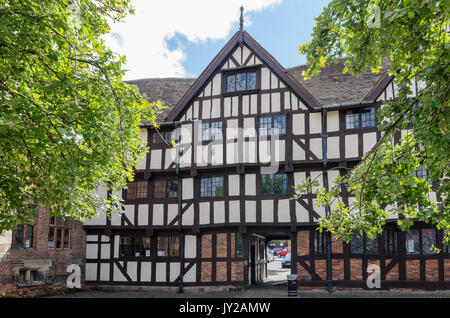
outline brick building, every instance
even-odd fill
[[[0,235],[0,296],[9,295],[31,296],[41,294],[58,292],[64,288],[67,275],[66,270],[67,266],[71,264],[80,265],[84,273],[85,239],[85,232],[80,222],[58,217],[50,217],[46,209],[38,208],[36,213],[35,222],[18,226],[15,231],[3,231]]]
[[[125,206],[123,215],[100,216],[84,225],[87,234],[86,253],[86,284],[92,285],[165,286],[193,286],[248,285],[260,282],[266,275],[266,243],[272,240],[289,240],[292,251],[292,273],[298,274],[299,288],[326,287],[327,260],[324,235],[316,231],[318,218],[325,216],[325,210],[316,204],[316,198],[311,194],[292,201],[293,187],[309,176],[331,184],[336,177],[356,165],[381,137],[375,114],[384,101],[395,98],[396,90],[393,80],[387,73],[388,61],[384,61],[381,73],[364,72],[358,78],[342,73],[343,61],[325,67],[320,74],[306,81],[301,75],[306,66],[285,69],[243,29],[236,33],[197,79],[147,79],[132,81],[151,101],[161,99],[168,107],[159,117],[160,126],[159,133],[143,122],[141,129],[142,136],[151,150],[137,166],[135,180],[121,194]],[[382,236],[372,240],[365,236],[355,236],[350,244],[332,238],[332,270],[334,286],[366,288],[367,265],[378,264],[381,270],[382,288],[424,288],[437,289],[450,287],[450,256],[447,249],[436,255],[431,246],[442,248],[442,233],[430,225],[417,222],[407,234],[396,228],[397,215],[391,215]],[[343,188],[342,201],[350,205],[354,198]],[[175,149],[165,141],[174,139],[181,145]],[[405,129],[395,135],[397,141],[409,131]],[[414,95],[422,87],[419,81],[413,88]],[[440,196],[433,191],[429,196],[439,202]],[[324,164],[329,172],[323,174]]]

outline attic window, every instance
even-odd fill
[[[245,91],[250,90],[256,90],[256,73],[255,69],[250,71],[243,71],[236,73],[230,74],[226,76],[226,93]]]

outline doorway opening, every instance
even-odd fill
[[[273,239],[267,242],[266,247],[267,245],[267,276],[263,283],[266,285],[270,285],[274,286],[279,285],[287,285],[287,275],[291,274],[291,240],[288,238],[276,238],[278,239]]]

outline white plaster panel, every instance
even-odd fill
[[[278,222],[291,222],[290,213],[290,208],[289,199],[283,199],[278,201]]]
[[[298,135],[304,135],[305,133],[305,115],[302,113],[298,114],[293,114],[292,118],[293,122],[293,134]]]
[[[242,98],[242,112],[244,115],[248,115],[250,112],[250,96],[248,95],[243,95]]]
[[[151,262],[141,262],[141,282],[150,282],[151,280]]]
[[[353,158],[358,157],[358,135],[356,134],[352,134],[354,135],[346,135],[345,138],[345,157],[348,158]]]
[[[250,141],[248,142],[244,142],[244,148],[243,146],[244,156],[244,162],[252,163],[256,163],[256,157],[257,153],[256,148],[256,142],[254,141]]]
[[[166,263],[158,263],[157,261],[156,266],[156,282],[166,282]]]
[[[100,266],[100,281],[109,281],[110,279],[110,264],[108,263],[101,263]]]
[[[294,172],[294,180],[295,186],[299,185],[306,177],[306,176],[305,172]]]
[[[232,99],[232,111],[231,115],[234,117],[238,116],[239,112],[239,97],[237,96],[233,96]]]
[[[210,222],[210,202],[201,202],[199,205],[199,213],[200,218],[199,223],[202,224],[209,224]]]
[[[240,187],[239,189],[240,183],[240,176],[238,175],[229,175],[229,195],[232,196],[238,196],[240,192]]]
[[[274,220],[273,218],[274,204],[273,200],[262,200],[261,203],[261,209],[262,207],[261,216],[261,221],[264,222],[271,222],[271,224]]]
[[[162,204],[154,204],[153,207],[153,220],[152,224],[155,225],[164,225],[164,205]]]
[[[340,140],[339,136],[334,136],[336,137],[328,137],[327,144],[327,156],[329,159],[333,159],[340,158]]]
[[[249,196],[256,195],[256,174],[245,174],[245,195]]]
[[[160,149],[156,150],[151,150],[150,165],[150,169],[161,169],[162,157],[162,150]]]
[[[185,238],[185,258],[189,259],[190,258],[195,258],[197,255],[197,244],[196,246],[197,241],[197,237],[194,235],[186,235]]]
[[[280,93],[272,93],[272,97],[271,95],[272,101],[272,112],[279,112],[281,109],[281,104]]]
[[[140,204],[138,207],[138,224],[139,226],[148,225],[148,215],[149,217],[148,208],[148,204]]]
[[[182,196],[184,200],[189,199],[193,199],[193,178],[186,178],[182,180]]]
[[[211,118],[219,118],[221,114],[220,99],[218,98],[216,98],[212,100]]]
[[[229,222],[232,223],[240,223],[240,201],[236,200],[231,200],[233,201],[229,201]]]
[[[261,67],[261,89],[265,90],[270,88],[270,72],[268,68],[263,67],[262,69]]]
[[[221,92],[221,75],[219,72],[218,75],[217,73],[213,79],[213,95],[219,95]]]
[[[261,113],[269,113],[270,111],[270,94],[261,94]]]
[[[97,243],[95,244],[86,244],[86,258],[89,259],[97,259],[98,257],[98,245]]]
[[[109,244],[101,244],[101,259],[110,259],[110,255],[111,245]]]
[[[88,281],[93,281],[97,280],[97,264],[95,263],[86,263],[86,267],[85,280]]]
[[[328,132],[339,131],[339,111],[331,111],[327,112],[327,130]]]
[[[211,100],[203,100],[202,107],[202,119],[210,119],[211,113]]]
[[[254,201],[246,200],[245,203],[245,221],[248,222],[256,222],[256,202]]]
[[[322,131],[322,119],[320,111],[315,113],[310,113],[310,133],[312,134],[317,133],[321,133]]]
[[[309,223],[309,214],[308,212],[300,203],[296,202],[296,215],[297,223],[305,223],[303,222]]]
[[[214,223],[216,224],[220,224],[225,223],[225,206],[224,201],[214,201]]]
[[[253,94],[251,95],[250,96],[250,113],[252,114],[256,114],[257,112],[257,94]]]

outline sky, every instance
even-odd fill
[[[318,17],[329,0],[166,0],[162,1],[152,0],[131,0],[136,13],[127,17],[123,22],[110,24],[111,32],[105,38],[107,45],[115,52],[126,56],[126,71],[125,80],[148,78],[163,78],[172,77],[197,78],[239,28],[240,5],[244,6],[244,29],[286,68],[306,63],[305,57],[298,54],[298,45],[309,40],[315,24],[314,17]]]

